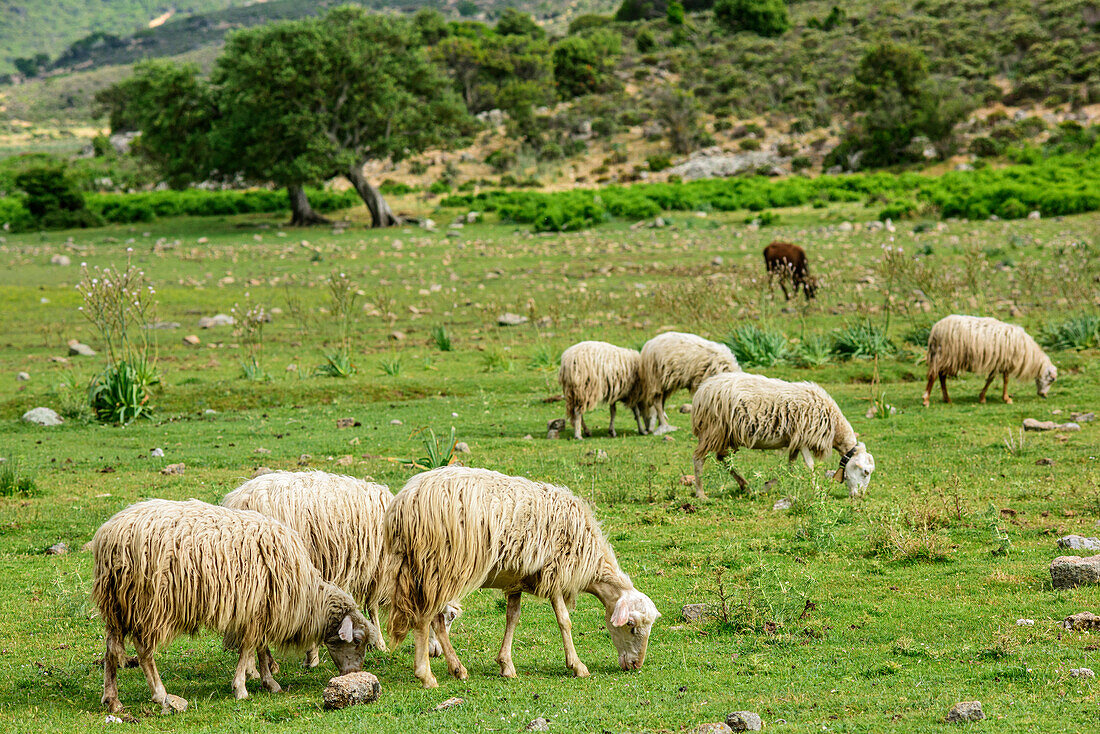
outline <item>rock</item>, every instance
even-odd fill
[[[1037,210],[1032,210],[1034,211],[1029,212],[1028,217],[1029,220],[1037,220],[1041,219],[1041,212]]]
[[[405,333],[399,330],[395,330],[389,334],[389,339],[393,341],[403,341],[408,337]]]
[[[152,330],[173,330],[178,329],[182,326],[179,322],[165,321],[159,321],[145,327]]]
[[[398,426],[403,425],[403,421],[399,419],[393,419],[389,422],[391,426],[392,425]]]
[[[466,442],[457,442],[454,446],[454,452],[457,453],[468,454],[472,452]]]
[[[528,322],[528,317],[508,312],[499,315],[497,320],[498,326],[517,326]]]
[[[61,254],[56,254],[51,257],[50,262],[51,265],[62,266],[67,266],[71,265],[71,260],[68,256]]]
[[[22,417],[22,421],[43,426],[54,426],[63,424],[63,419],[54,410],[44,407],[38,407],[24,413]]]
[[[1035,622],[1033,619],[1016,619],[1016,626],[1034,626]]]
[[[182,341],[186,344],[193,346],[198,346],[201,342],[200,338],[195,335],[188,335],[183,337]]]
[[[25,372],[18,372],[16,378],[17,381],[29,381],[30,377],[29,373]]]
[[[163,449],[159,448],[155,448],[150,451],[150,456],[155,458],[164,457],[165,455]]]
[[[744,711],[736,711],[727,715],[726,722],[731,731],[758,731],[762,729],[763,724],[760,716],[754,712]]]
[[[780,511],[790,509],[793,504],[792,498],[786,497],[780,497],[773,505],[772,511]]]
[[[344,429],[359,426],[362,424],[353,418],[341,418],[336,420],[336,427],[339,429]]]
[[[745,151],[733,154],[723,154],[718,148],[710,148],[694,152],[688,161],[668,169],[666,174],[678,176],[685,181],[710,178],[725,177],[754,173],[759,169],[769,169],[780,164],[783,160],[773,152],[765,151]]]
[[[717,256],[712,259],[711,264],[714,266],[721,266],[724,264],[724,260],[721,256]]]
[[[1041,421],[1031,418],[1025,418],[1023,422],[1023,427],[1025,431],[1045,431],[1052,430],[1057,426],[1053,421]]]
[[[123,156],[129,154],[131,144],[136,138],[140,136],[140,132],[136,131],[129,131],[127,132],[116,133],[109,136],[108,141],[111,146],[118,155]]]
[[[331,678],[323,692],[324,708],[329,710],[336,709],[342,709],[355,705],[370,703],[376,701],[380,695],[380,684],[376,676],[367,672],[355,672]]]
[[[1100,630],[1100,616],[1090,612],[1082,612],[1068,616],[1062,623],[1063,628],[1069,630]]]
[[[979,701],[968,701],[956,703],[947,714],[945,718],[946,722],[951,723],[960,723],[984,720],[985,716]]]
[[[586,455],[592,458],[593,463],[604,463],[608,461],[609,457],[607,453],[603,448],[589,451]]]
[[[476,118],[480,121],[494,127],[498,127],[504,124],[506,116],[502,110],[494,108],[489,110],[483,111],[477,114]]]
[[[251,478],[255,478],[263,475],[273,473],[274,470],[268,467],[264,466],[260,466],[255,469],[252,473]]]
[[[689,734],[726,734],[733,731],[730,726],[723,722],[712,722],[698,725],[689,731]]]
[[[690,414],[692,411],[692,403],[683,403],[679,408],[679,413],[684,414]]]
[[[45,555],[66,555],[69,551],[68,546],[62,541],[51,546],[45,550]]]
[[[160,473],[164,475],[182,475],[185,470],[185,463],[178,463],[165,466]]]
[[[853,232],[854,226],[851,222],[845,221],[840,223],[837,227],[838,231],[845,232]]]
[[[1079,586],[1097,584],[1100,580],[1100,554],[1089,557],[1065,556],[1056,558],[1050,565],[1050,571],[1053,588],[1071,588]]]
[[[436,223],[431,218],[426,218],[420,221],[419,226],[425,230],[432,231],[436,229]]]
[[[1067,432],[1076,432],[1081,430],[1081,426],[1074,422],[1068,422],[1056,425],[1056,430]]]
[[[299,456],[298,463],[301,467],[302,466],[308,465],[312,459],[312,455],[303,453]]]
[[[1065,548],[1076,550],[1100,550],[1100,538],[1092,537],[1086,537],[1074,534],[1059,538],[1057,541],[1058,546]]]
[[[1043,466],[1049,466],[1055,463],[1053,459],[1048,457],[1043,457],[1035,461],[1036,465]]]
[[[80,342],[76,339],[72,339],[67,342],[70,356],[95,356],[97,353],[89,346]]]
[[[229,315],[220,313],[210,317],[204,317],[200,318],[198,324],[199,328],[206,329],[212,328],[218,326],[226,326],[235,324],[235,319]]]
[[[1095,672],[1089,668],[1076,668],[1070,670],[1069,673],[1070,677],[1075,678],[1084,678],[1088,679],[1095,678]]]
[[[106,724],[114,724],[123,723],[122,719],[116,716],[112,715],[106,715],[104,722]]]
[[[439,711],[456,707],[461,705],[464,703],[464,699],[457,697],[453,697],[446,700],[434,707],[434,710]]]
[[[682,607],[681,613],[684,619],[689,622],[694,622],[702,620],[709,616],[707,605],[702,603],[694,603],[692,604],[687,604]]]
[[[165,700],[162,705],[161,714],[181,713],[187,710],[188,702],[181,697],[167,693]]]
[[[561,431],[565,430],[567,426],[567,421],[563,418],[557,418],[548,422],[547,431],[547,439],[557,439]]]
[[[550,731],[549,723],[544,717],[539,717],[529,722],[524,731]]]
[[[465,224],[473,224],[477,222],[481,216],[481,213],[477,211],[469,211],[465,216]]]
[[[1072,421],[1079,424],[1091,422],[1096,419],[1095,412],[1090,412],[1084,413],[1072,412],[1071,417]]]

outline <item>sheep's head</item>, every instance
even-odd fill
[[[369,635],[369,631],[373,626],[360,611],[353,606],[344,616],[329,624],[324,640],[330,656],[341,675],[361,670],[365,655],[365,650]],[[380,633],[375,629],[374,633],[380,638]]]
[[[1036,383],[1038,395],[1045,398],[1051,386],[1057,378],[1058,374],[1057,368],[1052,364],[1048,364],[1036,379]]]
[[[635,670],[641,668],[645,658],[649,638],[653,624],[661,615],[649,597],[635,589],[630,589],[621,596],[614,606],[606,612],[606,625],[619,655],[619,665],[624,670]]]
[[[847,485],[851,496],[855,496],[868,486],[871,475],[875,468],[874,458],[866,449],[865,445],[861,442],[856,445],[854,453],[849,457],[847,462],[843,464],[834,475],[834,479]]]

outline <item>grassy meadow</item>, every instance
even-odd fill
[[[785,732],[947,731],[943,716],[956,701],[979,699],[987,716],[983,731],[1094,732],[1100,721],[1099,682],[1070,678],[1070,668],[1096,667],[1096,637],[1058,627],[1065,615],[1100,608],[1099,589],[1052,590],[1047,569],[1061,534],[1096,535],[1100,509],[1100,423],[1085,423],[1080,432],[1019,433],[1023,418],[1070,420],[1070,412],[1100,409],[1100,366],[1097,349],[1051,351],[1061,375],[1044,402],[1031,383],[1012,382],[1013,405],[1002,404],[997,381],[985,406],[976,402],[984,375],[949,382],[955,404],[920,407],[924,378],[922,335],[933,320],[950,313],[988,314],[1026,326],[1033,335],[1100,305],[1099,214],[1014,221],[898,223],[896,233],[863,227],[877,209],[837,204],[781,210],[780,226],[752,229],[742,213],[673,213],[663,229],[613,223],[583,232],[541,235],[493,221],[447,229],[459,209],[433,213],[441,228],[368,231],[358,210],[347,227],[283,230],[279,214],[173,219],[85,231],[8,234],[0,244],[0,454],[37,485],[0,501],[0,729],[29,732],[102,730],[102,627],[90,599],[92,557],[80,549],[109,515],[144,497],[219,499],[260,467],[321,469],[371,477],[397,490],[415,471],[399,459],[424,456],[423,428],[469,443],[462,462],[566,485],[593,503],[624,568],[661,609],[642,671],[620,672],[598,602],[584,596],[573,615],[575,642],[591,678],[571,678],[549,604],[526,596],[514,654],[518,679],[501,679],[494,659],[504,625],[504,600],[491,590],[471,594],[451,636],[471,678],[458,682],[435,660],[439,689],[422,691],[412,673],[412,646],[368,655],[365,667],[383,683],[379,703],[340,711],[323,711],[320,691],[335,671],[329,662],[303,672],[296,656],[282,652],[279,696],[250,683],[251,699],[235,702],[228,685],[236,659],[213,633],[179,639],[157,657],[166,688],[191,704],[181,716],[161,717],[139,670],[120,670],[120,696],[139,731],[520,731],[536,716],[546,717],[553,731],[684,731],[742,709],[758,712],[769,730]],[[790,356],[762,373],[819,382],[831,392],[877,461],[869,492],[859,499],[779,452],[740,452],[732,460],[753,486],[747,495],[712,460],[704,481],[710,500],[698,501],[681,479],[691,471],[690,416],[669,410],[676,432],[666,437],[638,436],[621,410],[618,439],[608,437],[606,407],[589,415],[590,440],[546,440],[546,422],[564,414],[555,375],[560,350],[586,338],[635,347],[670,327],[720,339],[746,323],[787,335]],[[85,385],[104,366],[101,357],[65,357],[70,337],[102,349],[95,332],[78,311],[80,266],[123,266],[128,257],[147,272],[159,302],[157,319],[181,326],[157,331],[161,377],[152,418],[119,428],[81,418]],[[762,247],[777,237],[803,244],[822,283],[816,301],[784,300],[763,278]],[[343,380],[315,373],[339,339],[326,281],[335,271],[358,285],[351,340],[355,374]],[[242,377],[248,346],[232,326],[198,329],[198,318],[256,305],[275,311],[262,333],[262,381]],[[864,323],[885,328],[896,349],[876,360],[821,354],[839,331]],[[21,423],[22,413],[41,404],[69,415],[62,427],[42,428]],[[679,612],[685,603],[710,603],[718,616],[688,624]],[[865,418],[875,396],[897,410],[887,418]],[[497,326],[504,311],[529,316],[521,326]],[[68,556],[42,553],[59,540],[71,547]],[[433,707],[455,695],[466,702],[442,712]],[[183,475],[163,475],[161,468],[183,462]],[[789,510],[772,509],[781,496],[794,499]],[[49,264],[57,253],[71,258],[69,267]],[[818,360],[799,358],[817,344]]]

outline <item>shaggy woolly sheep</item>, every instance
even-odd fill
[[[564,394],[568,419],[573,426],[575,439],[590,435],[582,415],[603,402],[608,403],[610,414],[609,434],[613,437],[617,435],[614,426],[617,402],[622,402],[633,411],[640,435],[646,433],[641,402],[642,392],[639,374],[641,356],[637,350],[622,348],[602,341],[584,341],[570,347],[562,353],[558,378]]]
[[[861,442],[833,399],[819,386],[810,382],[793,383],[744,373],[726,373],[708,379],[698,389],[692,402],[692,429],[699,442],[694,453],[695,489],[697,497],[705,497],[702,487],[702,471],[708,454],[714,452],[720,462],[740,448],[769,450],[787,448],[791,462],[801,454],[808,468],[813,470],[815,459],[823,461],[831,448],[843,455],[834,479],[845,482],[853,496],[865,488],[875,467],[874,459]],[[743,490],[748,488],[747,482],[731,467],[730,472]]]
[[[415,475],[397,495],[386,513],[387,550],[394,586],[389,630],[395,647],[411,628],[416,638],[415,673],[426,688],[437,686],[425,653],[429,627],[434,625],[451,673],[461,680],[468,676],[437,617],[449,598],[460,599],[477,588],[500,588],[507,598],[506,629],[497,661],[504,677],[516,676],[511,656],[512,639],[519,616],[522,592],[549,599],[556,615],[569,668],[580,678],[589,675],[573,645],[569,612],[581,591],[593,594],[604,604],[606,626],[619,653],[619,664],[625,671],[642,667],[652,626],[660,615],[650,598],[637,590],[622,569],[587,505],[565,488],[475,468],[447,467]]]
[[[379,650],[386,650],[379,619],[379,607],[387,602],[382,574],[384,550],[384,512],[394,497],[388,487],[348,476],[318,471],[300,472],[273,472],[253,478],[225,496],[221,504],[232,509],[257,511],[284,523],[298,532],[322,577],[346,590],[369,616],[368,641]],[[307,652],[305,666],[314,668],[319,662],[316,646]],[[442,650],[433,636],[431,650],[433,656],[442,655]],[[457,607],[449,610],[448,618],[453,620],[460,611]]]
[[[649,410],[648,427],[653,434],[661,434],[677,430],[669,424],[664,405],[669,396],[678,389],[685,388],[694,393],[703,381],[716,374],[739,371],[738,362],[728,347],[693,334],[677,332],[665,332],[646,342],[641,351],[641,372],[644,389],[644,401]],[[659,426],[654,427],[655,420],[659,420]]]
[[[928,341],[928,376],[922,404],[927,407],[932,387],[938,376],[944,402],[951,403],[945,380],[965,371],[990,373],[979,396],[979,402],[984,404],[987,390],[998,373],[1003,375],[1002,399],[1006,403],[1013,403],[1008,394],[1009,376],[1035,379],[1038,394],[1045,398],[1051,385],[1057,378],[1057,369],[1031,336],[1021,327],[990,318],[950,315],[933,324]]]
[[[222,633],[229,648],[241,651],[232,684],[236,698],[246,698],[245,677],[258,652],[262,684],[272,693],[282,690],[273,678],[270,645],[306,648],[323,641],[341,674],[361,669],[368,624],[348,593],[321,578],[298,534],[286,525],[255,512],[233,510],[197,501],[150,500],[133,505],[114,515],[99,528],[92,540],[95,563],[93,594],[106,628],[103,702],[113,713],[121,710],[117,687],[117,670],[125,655],[124,638],[131,636],[153,697],[165,712],[186,708],[186,701],[166,693],[154,659],[157,649],[181,634],[194,634],[205,627]]]

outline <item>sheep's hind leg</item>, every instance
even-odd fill
[[[125,649],[122,642],[123,636],[108,626],[106,632],[105,640],[104,673],[104,691],[101,701],[111,713],[120,713],[123,708],[118,697],[117,676],[118,667],[125,657]]]
[[[516,671],[513,664],[511,653],[514,633],[520,617],[521,592],[516,592],[508,595],[507,599],[506,622],[505,632],[500,651],[497,657],[497,661],[501,669],[501,675],[508,678],[516,678]]]
[[[1004,403],[1009,404],[1013,403],[1012,399],[1008,396],[1009,373],[1004,373],[1003,378],[1003,389],[1002,398]]]
[[[441,647],[450,672],[456,678],[460,680],[466,680],[468,677],[468,672],[459,659],[454,649],[449,640],[449,635],[442,612],[432,622],[432,628]]]
[[[418,622],[418,626],[414,629],[415,649],[414,655],[415,675],[421,682],[424,688],[438,688],[438,683],[431,671],[428,654],[428,639],[431,620],[427,619],[422,622]]]
[[[651,432],[655,435],[660,435],[675,431],[676,427],[670,425],[665,408],[665,404],[671,392],[666,394],[661,394],[658,398],[657,406],[659,422],[658,427]]]
[[[145,675],[149,687],[152,693],[153,701],[161,705],[162,713],[166,714],[176,712],[181,712],[187,709],[187,701],[180,697],[167,693],[161,680],[154,658],[155,650],[145,645],[143,640],[135,634],[134,642],[140,667]]]
[[[616,413],[616,403],[612,402],[609,406],[610,419],[609,428],[609,435],[612,437],[617,437],[617,434],[615,430],[614,425]]]
[[[262,683],[266,690],[272,693],[281,693],[282,689],[278,682],[274,680],[273,676],[278,669],[271,652],[267,646],[258,651],[259,670]]]
[[[951,403],[946,384],[946,375],[940,373],[939,378],[943,400],[943,402],[947,403]]]
[[[922,402],[924,407],[929,407],[930,403],[930,396],[936,377],[935,373],[930,370],[927,379],[926,387],[922,397]]]
[[[376,601],[369,604],[369,619],[373,627],[373,631],[378,638],[374,641],[375,646],[381,651],[387,651],[387,646],[382,631],[383,628],[380,621],[379,607]]]
[[[637,426],[639,435],[645,435],[647,431],[642,414],[639,408],[635,406],[632,409]]]
[[[738,484],[741,491],[744,492],[749,492],[749,484],[736,470],[732,465],[727,464],[728,471]],[[720,463],[724,463],[728,454],[718,454],[717,458]]]
[[[582,440],[584,431],[583,426],[583,413],[577,409],[571,414],[570,418],[574,431],[574,438],[577,440]]]
[[[256,669],[256,649],[246,646],[242,646],[232,683],[234,695],[238,700],[248,698],[248,694],[245,683],[250,669]]]
[[[319,664],[319,651],[318,646],[315,645],[307,650],[302,663],[302,667],[306,669],[311,669],[317,667]]]
[[[814,470],[815,462],[811,451],[807,447],[802,447],[800,450],[801,455],[807,467],[811,472]]]
[[[562,596],[558,594],[550,598],[561,632],[567,665],[577,677],[589,677],[589,669],[579,660],[571,635],[571,621],[567,606]]]
[[[706,499],[707,497],[703,489],[702,482],[702,475],[706,460],[706,454],[701,456],[697,454],[693,458],[694,476],[694,486],[695,494],[697,499]]]
[[[982,404],[986,403],[986,394],[989,387],[993,380],[996,375],[996,371],[992,371],[989,375],[979,395],[978,402]]]

